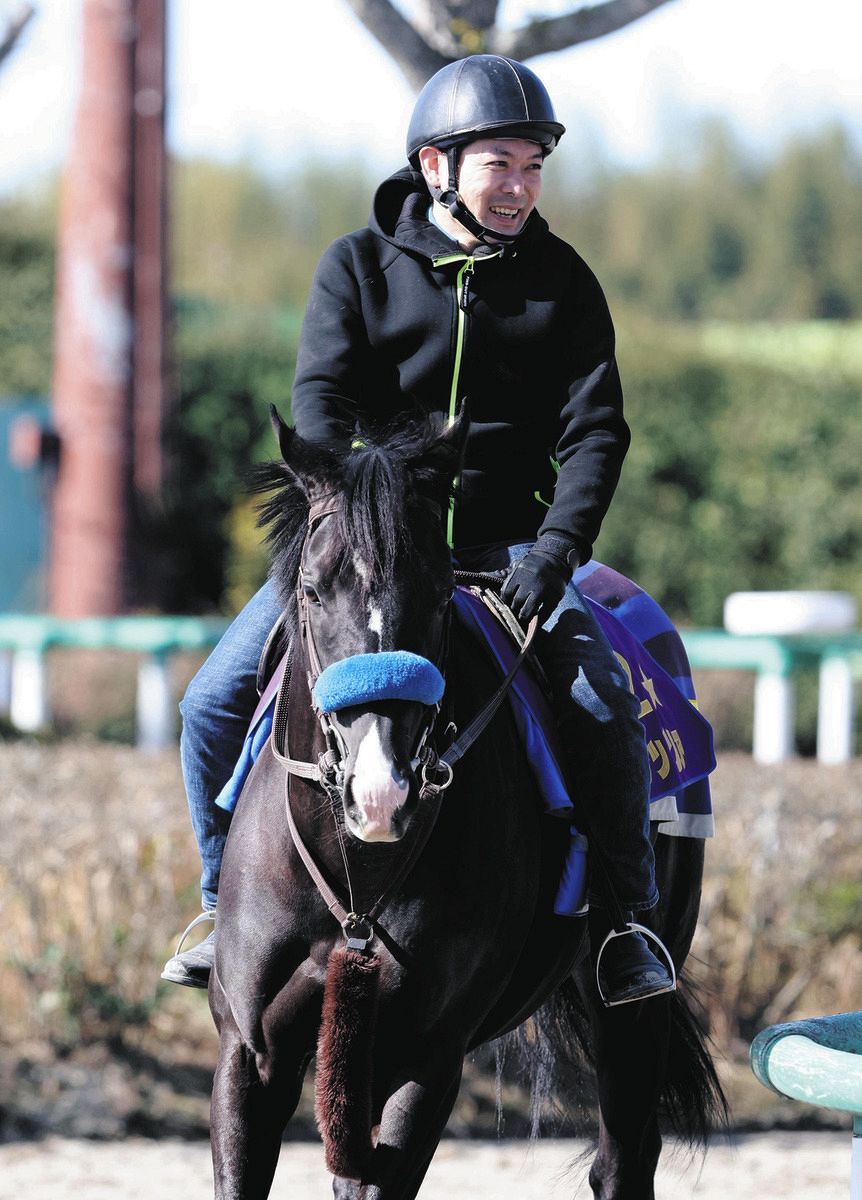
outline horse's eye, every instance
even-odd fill
[[[307,600],[314,604],[319,606],[321,603],[320,598],[314,586],[310,583],[304,582],[302,586],[302,591]]]

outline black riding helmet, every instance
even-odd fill
[[[418,151],[424,146],[434,146],[447,152],[449,178],[446,190],[434,189],[434,198],[446,205],[453,217],[480,240],[512,241],[519,235],[507,235],[486,229],[464,205],[458,191],[457,165],[460,149],[470,142],[489,134],[535,141],[549,155],[566,129],[557,120],[550,97],[540,79],[526,65],[501,56],[484,54],[470,56],[445,66],[426,83],[416,102],[407,133],[407,156],[413,167],[419,169]]]

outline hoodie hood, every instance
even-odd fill
[[[396,172],[382,183],[375,194],[369,224],[371,231],[400,249],[430,258],[450,255],[457,250],[452,241],[432,222],[428,220],[428,211],[432,199],[422,175],[408,166]],[[519,250],[544,236],[548,231],[548,224],[535,210],[530,215],[522,232],[515,243],[508,250]],[[488,248],[481,248],[481,254],[488,254]]]

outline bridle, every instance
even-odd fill
[[[346,748],[341,734],[330,713],[322,708],[316,710],[327,748],[315,764],[294,759],[287,754],[287,738],[286,731],[282,742],[284,750],[274,743],[275,755],[288,772],[341,791],[344,785],[344,760]],[[320,658],[309,617],[309,603],[304,587],[305,552],[309,537],[321,520],[338,512],[342,502],[341,497],[336,494],[321,497],[310,505],[306,538],[301,552],[296,591],[298,633],[305,649],[309,695],[314,694],[316,684],[324,670]],[[420,729],[414,754],[411,758],[411,769],[422,768],[422,786],[445,790],[452,781],[452,767],[438,757],[430,744],[442,706],[438,703],[428,707],[428,714]],[[451,604],[444,617],[435,665],[441,672],[445,662],[451,623]],[[288,677],[281,686],[286,710]],[[438,771],[442,777],[434,779]]]
[[[327,907],[340,924],[347,941],[347,949],[366,953],[374,935],[375,922],[414,866],[425,847],[438,817],[444,792],[454,780],[454,766],[484,731],[499,707],[527,655],[539,624],[534,616],[529,625],[518,654],[505,678],[460,736],[455,736],[444,752],[438,755],[432,744],[442,703],[429,707],[429,713],[420,730],[416,751],[411,762],[412,769],[421,768],[421,782],[409,845],[379,899],[362,915],[354,911],[352,883],[338,810],[344,799],[344,742],[329,713],[317,710],[327,748],[315,762],[294,759],[289,755],[287,720],[291,668],[288,660],[279,695],[271,743],[273,754],[285,769],[285,805],[288,828],[297,851]],[[290,801],[290,778],[292,774],[320,785],[327,794],[333,810],[350,900],[349,909],[330,885],[297,828]],[[301,552],[296,594],[299,635],[305,648],[310,695],[323,670],[308,613],[308,599],[303,588],[305,551],[311,534],[321,520],[338,512],[342,501],[339,495],[327,495],[311,503],[305,541]],[[438,652],[438,666],[442,673],[448,651],[453,607],[451,600],[445,614]],[[456,572],[456,579],[475,583],[500,584],[495,577]],[[459,733],[451,722],[446,732]]]

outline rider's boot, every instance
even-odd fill
[[[665,963],[653,952],[643,932],[632,924],[632,913],[626,913],[623,920],[614,921],[609,911],[602,908],[590,907],[588,922],[591,946],[591,956],[600,998],[606,1007],[610,1007],[641,1000],[673,991],[676,987],[676,977],[671,958],[663,944],[653,934],[649,934],[661,948],[666,958]]]
[[[187,936],[196,926],[206,921],[215,922],[215,911],[205,911],[192,921],[181,936],[175,953],[166,963],[161,974],[163,980],[185,986],[204,989],[208,987],[209,979],[214,960],[215,938],[214,930],[199,944],[187,950],[182,949]]]

